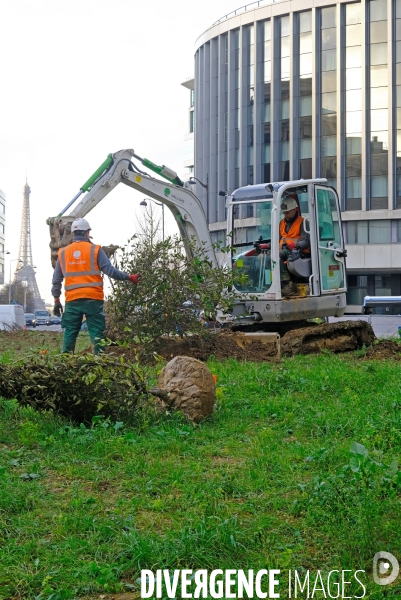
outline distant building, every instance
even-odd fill
[[[5,282],[5,213],[6,201],[4,192],[0,191],[0,285],[3,285]]]
[[[401,0],[367,0],[352,2],[337,0],[281,0],[275,1],[259,0],[227,15],[215,23],[198,38],[195,45],[195,150],[194,175],[209,186],[207,190],[197,183],[196,192],[208,215],[213,242],[224,238],[226,225],[224,200],[218,193],[222,190],[232,191],[241,186],[292,179],[325,177],[339,192],[348,254],[348,304],[361,305],[365,295],[401,295]]]

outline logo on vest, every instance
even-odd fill
[[[75,259],[79,259],[81,256],[81,252],[78,250],[77,250],[73,252],[73,256]]]

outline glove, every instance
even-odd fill
[[[54,316],[59,317],[61,317],[61,313],[63,313],[63,307],[61,303],[59,298],[54,298],[54,308],[53,312]]]
[[[130,274],[129,276],[129,280],[134,284],[138,284],[139,279],[139,275],[137,274]]]
[[[292,251],[293,250],[295,250],[296,246],[295,242],[291,241],[290,241],[286,243],[287,248]]]

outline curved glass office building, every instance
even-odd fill
[[[261,0],[222,18],[198,38],[195,49],[195,176],[208,187],[198,185],[196,191],[203,203],[215,240],[223,238],[225,226],[224,200],[217,192],[251,184],[292,179],[324,177],[337,189],[341,200],[348,253],[348,304],[361,305],[365,295],[401,295],[401,0],[366,0],[359,2],[328,2],[324,0],[286,0],[270,3]]]

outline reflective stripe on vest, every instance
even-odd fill
[[[72,244],[60,250],[59,255],[60,266],[65,279],[65,291],[66,301],[69,301],[82,298],[86,298],[103,300],[103,280],[101,276],[101,272],[98,266],[97,258],[100,247],[89,242],[73,242]]]
[[[92,282],[94,283],[84,283],[80,284],[68,285],[65,286],[65,290],[69,290],[81,288],[90,287],[103,287],[103,282],[99,283],[96,283]]]

